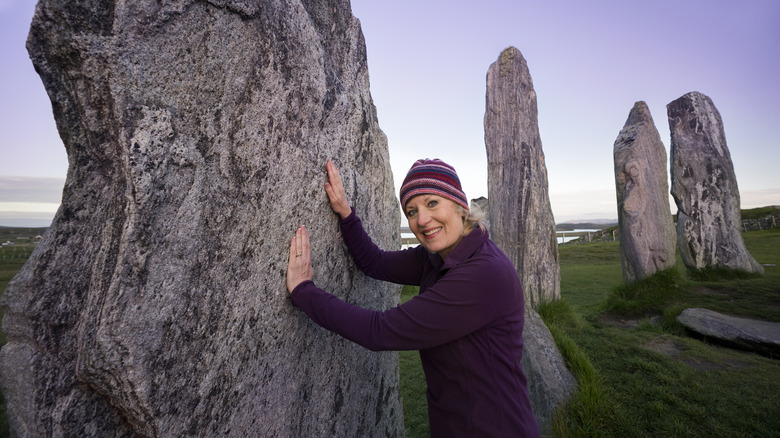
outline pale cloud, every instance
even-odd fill
[[[589,191],[565,192],[550,192],[550,199],[556,222],[560,223],[570,221],[612,219],[617,220],[617,203],[614,191],[604,190],[593,190]],[[760,190],[746,190],[740,191],[741,209],[748,209],[776,205],[780,205],[780,189],[764,189]],[[672,196],[669,194],[670,211],[673,215],[677,213],[677,208]]]
[[[775,188],[773,189],[751,190],[746,190],[740,191],[740,198],[741,208],[746,209],[780,205],[780,188]]]
[[[0,202],[0,212],[9,212],[30,213],[34,212],[47,213],[55,213],[59,207],[59,203],[15,202]]]
[[[32,177],[0,176],[0,204],[7,203],[54,203],[58,204],[61,200],[63,187],[65,182],[64,178],[42,177]],[[0,210],[4,209],[0,205]]]
[[[0,226],[9,227],[46,227],[50,226],[54,217],[55,213],[33,212],[16,212],[0,211]]]

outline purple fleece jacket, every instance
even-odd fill
[[[420,286],[419,295],[399,306],[385,311],[371,311],[346,303],[316,287],[312,281],[303,282],[292,291],[291,301],[319,325],[371,350],[419,350],[426,378],[430,431],[432,437],[539,437],[539,430],[529,402],[526,378],[521,367],[523,344],[524,305],[522,287],[514,266],[506,256],[489,238],[488,233],[478,229],[465,236],[444,262],[439,255],[427,252],[422,246],[400,251],[381,251],[369,238],[354,210],[350,216],[340,221],[343,237],[356,263],[364,273],[374,278],[395,283]]]

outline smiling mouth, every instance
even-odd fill
[[[436,233],[442,229],[441,227],[439,227],[423,232],[423,235],[427,237],[428,237]]]

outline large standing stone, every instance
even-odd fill
[[[12,433],[22,436],[243,436],[310,437],[333,436],[399,436],[403,434],[396,353],[373,353],[321,329],[290,304],[284,282],[290,237],[301,223],[311,230],[317,284],[352,302],[374,309],[397,304],[397,288],[365,278],[356,270],[344,246],[323,189],[326,159],[332,156],[341,169],[347,192],[379,246],[397,249],[399,223],[385,137],[379,129],[370,95],[364,39],[347,0],[268,2],[191,0],[124,2],[101,0],[70,2],[42,0],[37,4],[27,48],[48,92],[70,163],[62,204],[48,232],[3,297],[7,343],[0,354],[0,366]]]
[[[576,385],[576,380],[567,368],[550,332],[534,308],[544,301],[552,301],[560,298],[560,279],[555,226],[547,190],[547,176],[538,128],[536,97],[526,62],[519,50],[511,47],[504,50],[488,70],[485,124],[485,137],[488,161],[488,200],[474,200],[481,206],[488,204],[491,238],[511,259],[520,276],[524,291],[525,305],[524,348],[522,365],[528,381],[529,395],[534,413],[543,433],[548,432],[556,407],[570,396]]]
[[[615,142],[613,150],[620,235],[620,249],[623,277],[628,284],[647,277],[658,271],[672,267],[675,263],[675,233],[668,198],[669,187],[667,180],[667,158],[665,149],[646,104],[640,101],[635,103],[623,128]]]
[[[710,98],[698,92],[691,92],[668,104],[667,109],[671,135],[671,166],[672,194],[678,207],[677,230],[678,245],[683,262],[691,270],[701,270],[707,268],[725,268],[750,272],[763,273],[763,269],[747,251],[740,232],[741,217],[738,185],[726,140],[721,116]]]
[[[509,47],[502,52],[497,61],[490,66],[487,75],[486,109],[484,122],[488,167],[488,188],[489,212],[492,238],[507,255],[518,269],[524,289],[526,304],[536,309],[542,301],[554,301],[560,298],[560,272],[554,219],[549,200],[547,174],[537,120],[537,103],[532,81],[525,59],[517,48]]]

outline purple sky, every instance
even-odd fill
[[[387,135],[396,186],[416,158],[440,158],[456,166],[468,197],[487,196],[483,124],[486,71],[506,46],[517,46],[528,62],[538,100],[540,132],[547,165],[552,207],[557,220],[617,218],[612,157],[612,146],[635,101],[646,100],[668,153],[669,137],[665,105],[689,91],[699,91],[709,96],[721,113],[740,189],[743,209],[780,203],[780,86],[780,1],[774,0],[655,0],[651,2],[603,1],[396,1],[353,0],[353,13],[360,19],[366,39],[372,96],[377,107],[380,126]],[[49,221],[58,203],[67,168],[67,158],[52,117],[50,103],[23,47],[35,4],[30,0],[0,0],[0,138],[0,225],[16,225],[22,216]]]

